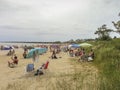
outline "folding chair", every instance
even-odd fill
[[[44,66],[44,69],[47,69],[49,64],[49,62],[48,60]]]
[[[34,70],[34,64],[28,64],[26,68],[26,72],[30,72]]]

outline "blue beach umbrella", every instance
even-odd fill
[[[10,46],[3,46],[2,50],[7,50],[14,49],[14,47]]]
[[[72,44],[67,47],[71,48],[79,48],[81,46],[78,44]]]
[[[27,58],[29,58],[33,57],[34,53],[38,54],[39,55],[44,53],[48,50],[45,48],[34,48],[36,49],[31,49],[27,55]]]

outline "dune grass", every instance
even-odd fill
[[[100,41],[94,44],[98,45],[97,46],[101,45],[98,50],[97,48],[95,51],[96,55],[94,63],[95,66],[98,67],[98,68],[100,72],[100,90],[120,90],[120,39],[113,39],[115,40],[107,41]]]

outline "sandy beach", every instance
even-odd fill
[[[11,56],[6,56],[6,55],[8,51],[0,51],[0,72],[1,70],[0,78],[1,76],[0,83],[0,89],[3,90],[53,90],[54,87],[55,89],[56,81],[57,81],[61,78],[67,78],[76,72],[78,71],[75,70],[77,70],[83,74],[86,72],[89,73],[94,73],[91,75],[96,75],[97,71],[94,67],[88,64],[75,65],[71,63],[71,59],[67,53],[62,52],[56,56],[61,57],[63,58],[53,59],[48,58],[51,56],[51,52],[49,51],[46,53],[42,55],[40,55],[39,60],[38,62],[35,62],[35,70],[37,70],[39,66],[40,66],[47,61],[49,61],[50,62],[47,71],[46,69],[44,75],[38,76],[34,76],[34,72],[30,73],[26,73],[25,71],[26,67],[27,64],[32,63],[33,63],[32,58],[26,59],[24,59],[22,55],[23,51],[23,49],[21,48],[15,50],[18,57],[19,61],[18,65],[14,68],[9,68],[7,65],[8,60],[11,60]],[[87,77],[86,79],[88,78],[93,81],[91,77]],[[55,90],[57,90],[56,88]],[[85,90],[87,90],[86,88]]]

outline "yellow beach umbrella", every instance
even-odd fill
[[[86,43],[82,43],[81,42],[80,47],[89,47],[94,45],[87,43]]]

